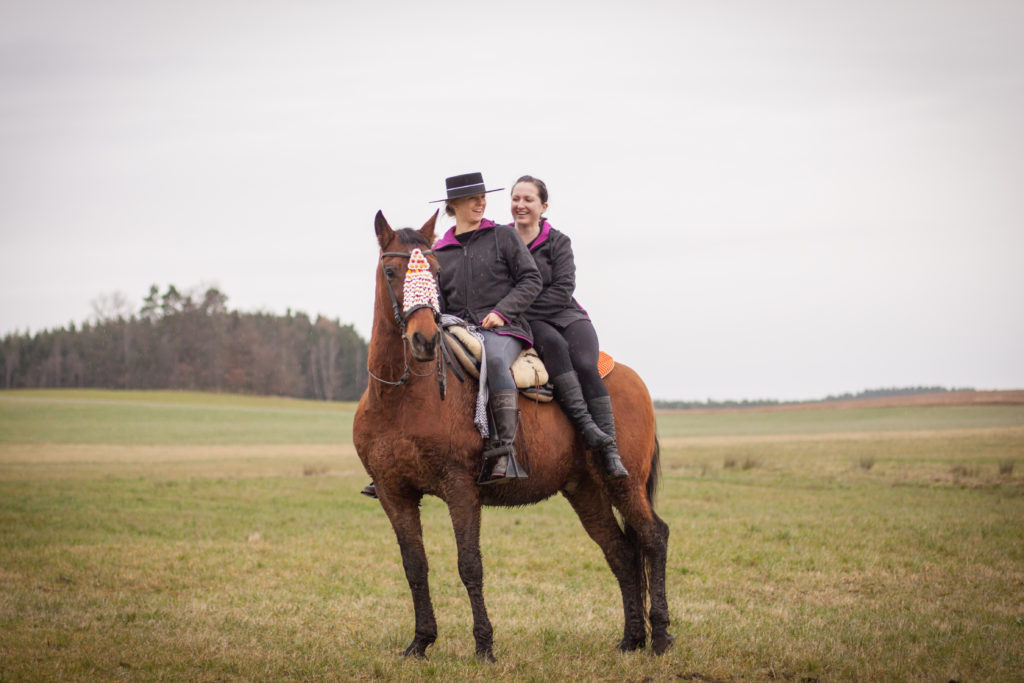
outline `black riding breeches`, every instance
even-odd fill
[[[555,377],[574,369],[579,377],[584,396],[587,400],[609,395],[597,368],[599,349],[597,334],[592,323],[586,319],[576,321],[564,328],[559,328],[542,320],[531,321],[535,346],[548,371],[550,377]]]

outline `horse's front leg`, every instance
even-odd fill
[[[415,632],[413,640],[404,652],[405,656],[425,657],[425,650],[436,640],[437,628],[429,591],[427,558],[423,544],[419,505],[421,496],[405,497],[390,490],[383,482],[378,482],[378,496],[396,534],[406,576],[412,594],[415,616]]]
[[[491,622],[488,617],[483,595],[483,573],[480,543],[481,506],[475,481],[471,478],[460,484],[449,498],[448,505],[457,544],[459,574],[465,586],[469,596],[474,622],[473,632],[476,644],[476,656],[487,661],[495,661],[493,653],[493,634]]]

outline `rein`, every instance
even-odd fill
[[[434,371],[421,374],[412,371],[409,361],[409,341],[406,335],[406,328],[408,319],[413,313],[421,308],[433,308],[429,305],[424,303],[413,305],[403,312],[392,288],[389,283],[390,279],[384,267],[384,257],[412,258],[412,252],[383,252],[379,259],[380,268],[385,280],[385,286],[390,298],[396,324],[399,328],[403,345],[404,372],[398,380],[393,381],[382,378],[373,373],[367,363],[367,370],[370,377],[383,384],[397,387],[406,384],[412,376],[423,377],[430,376]],[[444,370],[444,359],[446,350],[441,339],[442,350],[437,355],[436,374],[442,401],[446,393],[446,378]],[[433,250],[420,250],[424,256],[433,254]],[[436,322],[440,323],[440,313],[435,310],[434,315]]]

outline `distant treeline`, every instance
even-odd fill
[[[367,384],[367,344],[351,326],[320,316],[314,322],[306,314],[289,312],[283,316],[227,310],[227,295],[212,287],[200,295],[184,294],[171,284],[162,295],[154,284],[138,313],[128,311],[125,300],[119,295],[93,303],[96,313],[94,322],[31,334],[8,334],[0,345],[0,367],[4,372],[2,386],[8,388],[82,387],[97,388],[204,390],[333,400],[357,400]]]
[[[871,389],[855,393],[846,393],[839,395],[830,395],[823,399],[812,401],[783,401],[768,399],[736,401],[732,400],[720,401],[687,401],[653,400],[654,407],[658,409],[678,410],[687,409],[747,408],[782,405],[791,405],[801,403],[819,403],[922,394],[939,393],[951,391],[963,391],[971,389],[961,388],[948,389],[940,386],[921,386],[917,387],[887,388]]]

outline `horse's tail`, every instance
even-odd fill
[[[646,485],[646,492],[648,501],[653,511],[656,493],[660,480],[661,471],[660,454],[660,444],[655,432],[655,441],[651,461],[650,469]]]
[[[626,522],[623,527],[625,535],[633,551],[634,575],[638,579],[640,604],[646,620],[648,612],[647,607],[647,598],[649,593],[650,579],[650,567],[637,530]],[[658,486],[661,472],[660,455],[660,444],[655,433],[655,441],[651,459],[650,468],[646,484],[646,496],[653,516],[654,499]]]

